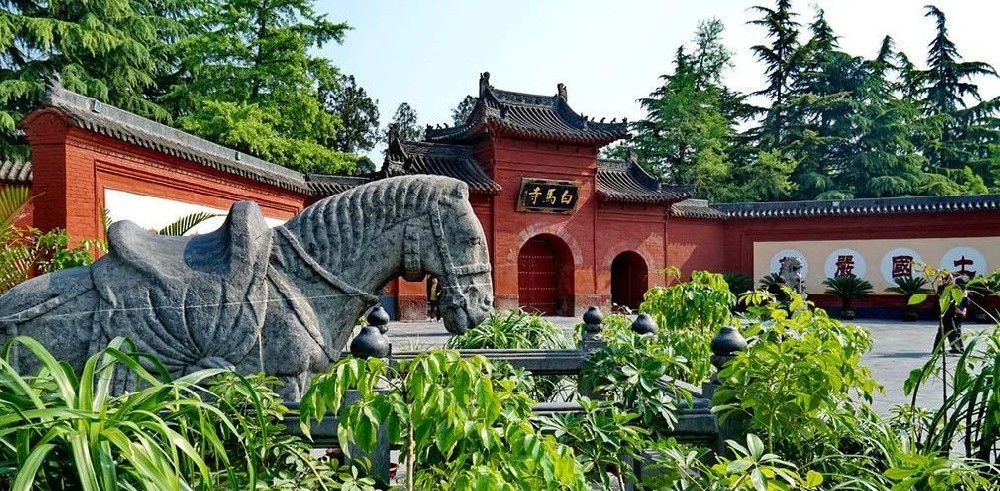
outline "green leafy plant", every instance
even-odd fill
[[[914,295],[931,293],[931,290],[927,288],[928,282],[926,278],[922,277],[899,277],[894,280],[896,286],[888,288],[884,291],[891,293],[895,293],[904,295],[904,299],[902,313],[902,320],[907,321],[917,321],[918,315],[913,304],[909,301]]]
[[[853,276],[840,276],[838,277],[831,277],[824,280],[823,285],[827,287],[824,293],[836,295],[841,298],[842,302],[841,318],[846,319],[853,319],[855,314],[852,305],[853,299],[866,297],[873,293],[873,288],[870,282],[861,278]]]
[[[451,337],[445,344],[445,349],[567,349],[572,346],[560,327],[539,316],[518,309],[491,313],[485,321],[461,335]]]
[[[753,278],[739,272],[726,272],[722,274],[725,281],[729,287],[730,292],[737,297],[742,294],[754,290]]]
[[[445,349],[568,349],[573,347],[561,328],[540,316],[528,313],[519,309],[491,313],[482,323],[460,335],[451,337],[445,344]],[[567,376],[532,376],[524,371],[519,378],[523,389],[538,401],[569,400],[575,393],[576,384]],[[503,373],[513,375],[513,369],[507,366],[499,367]]]
[[[823,310],[809,308],[799,295],[793,294],[789,310],[773,303],[766,306],[762,317],[750,319],[742,332],[747,338],[755,338],[746,351],[742,351],[717,374],[722,385],[715,393],[715,410],[724,418],[745,418],[748,430],[765,437],[769,446],[797,462],[810,462],[822,455],[838,453],[842,447],[852,445],[857,439],[852,429],[872,415],[869,405],[873,393],[881,389],[869,369],[861,364],[861,358],[872,346],[871,336],[863,329],[829,318]]]
[[[711,371],[709,341],[722,326],[731,324],[734,318],[731,309],[737,298],[730,290],[723,276],[705,271],[693,271],[689,282],[676,283],[666,287],[656,287],[647,292],[639,309],[653,317],[659,327],[657,335],[659,343],[672,347],[678,356],[683,359],[688,369],[686,373],[671,372],[675,376],[689,383],[698,384],[708,379]],[[674,269],[667,272],[675,278],[679,276],[679,272]]]
[[[755,434],[747,434],[745,445],[732,440],[725,442],[735,458],[717,456],[715,464],[708,464],[704,451],[684,449],[674,444],[660,445],[642,483],[643,489],[668,490],[733,491],[738,490],[766,491],[798,489],[809,490],[820,489],[825,480],[820,473],[811,470],[802,475],[796,465],[766,450],[764,442]]]
[[[179,218],[166,226],[158,230],[157,234],[161,235],[182,236],[189,232],[192,229],[206,220],[223,215],[215,213],[205,212],[196,212]]]
[[[648,439],[649,431],[639,426],[638,415],[619,410],[616,405],[607,401],[597,401],[584,397],[579,400],[584,412],[560,413],[537,418],[535,422],[541,433],[553,435],[560,443],[574,449],[586,473],[596,476],[596,481],[606,489],[612,489],[612,482],[620,489],[625,489],[625,482],[634,482],[635,476],[632,467],[633,459],[641,459],[643,450],[648,447]]]
[[[399,446],[406,464],[407,489],[563,489],[586,490],[586,478],[571,449],[558,443],[551,435],[542,435],[531,424],[533,400],[518,389],[517,381],[506,378],[495,378],[493,366],[483,357],[462,358],[454,351],[434,350],[420,355],[393,368],[380,359],[341,358],[328,373],[316,377],[301,401],[300,414],[303,431],[308,434],[308,422],[324,417],[328,410],[339,414],[338,441],[356,443],[365,452],[374,448],[379,431],[384,431],[390,445]],[[357,401],[347,405],[342,404],[348,390],[357,390]]]
[[[668,330],[689,329],[704,333],[713,332],[731,320],[730,307],[736,303],[736,296],[731,293],[728,285],[722,275],[703,271],[693,271],[690,281],[677,283],[667,287],[654,287],[647,292],[639,311],[650,314],[660,327]],[[679,272],[674,268],[667,273],[675,278],[679,277]]]
[[[581,376],[594,395],[613,402],[626,411],[638,414],[642,424],[656,434],[665,434],[671,430],[676,422],[677,399],[690,400],[690,393],[678,387],[676,381],[684,379],[689,373],[685,358],[677,354],[673,345],[663,341],[666,337],[637,334],[631,331],[627,316],[612,315],[605,318],[605,329],[601,332],[606,344],[591,354]]]
[[[59,362],[38,342],[30,338],[16,337],[6,343],[0,361],[0,462],[0,480],[8,490],[40,489],[197,489],[211,482],[213,470],[201,455],[208,450],[220,458],[225,467],[229,464],[219,427],[227,434],[237,430],[220,411],[202,400],[198,385],[221,370],[205,370],[171,381],[144,369],[129,342],[119,338],[87,361],[79,377],[68,366]],[[32,352],[42,368],[35,376],[20,376],[11,364],[14,347]],[[124,373],[139,380],[146,388],[119,396],[113,395],[113,382]]]

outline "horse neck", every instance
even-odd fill
[[[352,287],[370,294],[379,295],[379,291],[388,281],[397,276],[402,269],[404,230],[408,222],[429,222],[426,211],[421,213],[410,213],[400,216],[380,210],[369,218],[350,221],[355,224],[364,223],[364,227],[342,226],[333,219],[334,213],[312,214],[313,219],[323,217],[323,223],[313,224],[298,219],[307,218],[307,212],[285,226],[289,234],[320,267]],[[296,268],[301,276],[311,276],[317,273],[310,268],[303,265]],[[312,285],[320,290],[328,285]]]

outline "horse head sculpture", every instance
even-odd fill
[[[436,176],[409,176],[379,180],[318,201],[282,226],[268,229],[256,203],[235,203],[225,224],[217,231],[197,237],[162,237],[150,235],[131,222],[115,223],[109,231],[109,254],[88,267],[67,270],[35,278],[0,296],[0,337],[28,334],[48,346],[54,355],[80,370],[86,358],[117,336],[130,337],[141,351],[155,355],[176,375],[205,367],[231,367],[243,373],[266,372],[285,381],[284,396],[297,399],[308,384],[310,374],[324,370],[343,350],[359,315],[379,301],[385,284],[399,275],[414,282],[431,273],[442,281],[441,307],[445,328],[459,334],[483,321],[493,306],[491,271],[484,233],[469,203],[467,186],[459,180]],[[23,369],[33,368],[30,357],[25,357]]]

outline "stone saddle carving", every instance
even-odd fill
[[[37,277],[0,296],[0,339],[23,334],[37,339],[79,371],[86,359],[117,335],[131,338],[142,352],[154,354],[176,375],[207,367],[232,367],[242,373],[266,372],[283,379],[285,398],[299,399],[311,374],[326,369],[345,347],[358,317],[379,300],[383,286],[398,274],[415,281],[430,273],[440,278],[443,286],[440,304],[445,328],[457,334],[481,322],[493,307],[491,271],[484,233],[469,203],[467,186],[459,180],[435,176],[409,176],[380,180],[319,201],[280,227],[268,228],[256,203],[240,202],[234,204],[224,225],[213,233],[191,237],[153,236],[131,222],[117,222],[108,230],[109,253],[89,267],[69,269]],[[34,370],[32,357],[22,351],[16,358],[20,371]]]

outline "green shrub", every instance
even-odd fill
[[[849,316],[853,314],[846,312],[852,309],[852,300],[856,298],[861,298],[866,297],[873,293],[873,287],[871,283],[864,279],[853,276],[840,276],[827,278],[821,283],[827,287],[824,293],[836,295],[841,298],[843,314]]]
[[[445,349],[568,349],[573,347],[560,327],[537,315],[531,314],[519,309],[491,313],[485,321],[461,335],[451,337],[445,344]],[[541,401],[568,400],[576,394],[576,383],[569,376],[531,376],[528,372],[516,371],[507,364],[499,364],[498,369],[506,375],[516,376],[523,388],[535,399]]]
[[[328,373],[317,376],[302,400],[300,412],[303,432],[308,432],[308,422],[320,419],[329,411],[339,412],[338,441],[355,443],[364,450],[372,451],[379,428],[383,428],[391,445],[401,447],[410,489],[498,489],[521,490],[552,489],[587,490],[586,478],[571,449],[558,443],[551,435],[542,435],[531,424],[533,400],[518,388],[517,382],[506,378],[495,378],[492,363],[480,356],[462,359],[456,351],[433,350],[399,364],[398,371],[379,359],[360,360],[348,357],[337,361]],[[348,389],[358,390],[358,402],[340,408]]]
[[[873,393],[881,389],[868,368],[861,365],[861,358],[872,346],[871,336],[863,329],[829,318],[823,310],[807,308],[800,296],[793,294],[789,312],[774,303],[764,308],[765,316],[751,320],[743,329],[744,336],[757,339],[741,352],[718,374],[722,384],[715,396],[716,408],[725,418],[745,414],[750,430],[766,438],[769,447],[797,462],[808,462],[822,455],[829,454],[856,440],[853,430],[863,419],[873,417],[869,405]]]
[[[207,452],[213,453],[223,466],[244,464],[229,461],[222,443],[226,433],[236,433],[236,427],[217,408],[203,401],[197,384],[221,372],[217,370],[204,370],[170,382],[142,368],[129,342],[120,338],[113,340],[109,346],[89,359],[79,377],[66,365],[59,363],[41,344],[30,338],[16,337],[5,345],[0,368],[0,480],[8,490],[40,489],[194,489],[207,488],[214,470],[202,456]],[[21,377],[10,365],[14,344],[20,349],[32,352],[42,366],[37,375]],[[112,394],[112,384],[126,374],[138,380],[147,388],[118,396]]]
[[[539,316],[518,309],[491,313],[485,321],[461,335],[451,337],[445,344],[445,349],[566,349],[572,347],[561,328]]]
[[[753,279],[743,273],[737,272],[723,272],[723,278],[727,284],[731,293],[738,297],[741,294],[754,290]]]

